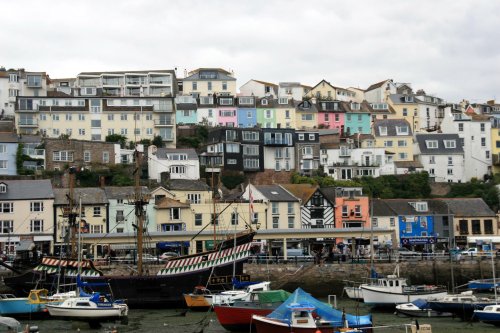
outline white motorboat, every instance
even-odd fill
[[[374,284],[362,284],[361,287],[363,295],[364,303],[373,306],[393,306],[397,304],[408,303],[412,302],[418,299],[422,299],[427,300],[431,298],[439,298],[447,295],[446,288],[432,285],[407,285],[407,279],[399,277],[399,267],[396,267],[397,274],[386,276],[388,277],[378,278]]]
[[[119,302],[114,302],[99,294],[98,292],[89,297],[74,297],[65,299],[61,304],[47,304],[46,306],[51,316],[60,318],[86,320],[109,320],[125,318],[128,314],[128,307],[126,304]]]
[[[443,312],[432,310],[428,305],[427,301],[420,299],[409,303],[400,304],[396,306],[396,314],[402,314],[406,316],[413,317],[450,317],[454,315],[450,312]]]
[[[343,289],[344,291],[350,299],[363,301],[363,293],[361,287],[357,286],[347,286]]]

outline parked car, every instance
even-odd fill
[[[143,262],[147,263],[151,263],[159,261],[157,257],[150,254],[143,254],[142,258]],[[137,262],[137,255],[135,255],[135,261],[134,259],[132,255],[133,254],[128,253],[124,258],[124,262],[129,264],[132,263]]]
[[[178,257],[180,255],[176,252],[163,252],[159,257],[160,260],[162,261],[166,261],[172,258]]]
[[[421,253],[407,249],[408,248],[400,247],[402,248],[398,248],[396,251],[397,256],[401,257],[406,258],[418,257],[421,256]]]
[[[479,252],[477,248],[469,248],[465,250],[460,253],[464,256],[469,256],[467,257],[473,256],[477,256]]]

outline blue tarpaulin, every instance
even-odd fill
[[[343,315],[349,326],[350,327],[357,328],[368,327],[372,327],[372,315],[367,315],[359,316],[346,314],[339,310],[333,308],[329,305],[318,300],[313,297],[300,288],[297,288],[293,294],[282,304],[266,317],[280,320],[291,323],[292,308],[295,307],[300,306],[309,308],[314,307],[314,312],[324,320],[332,322],[332,326],[339,327],[343,327]]]

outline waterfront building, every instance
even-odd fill
[[[437,134],[416,134],[415,139],[416,143],[415,148],[415,155],[422,165],[424,170],[428,172],[430,179],[436,182],[465,182],[465,170],[464,151],[458,134]]]
[[[335,228],[339,229],[362,228],[367,230],[366,238],[369,238],[368,233],[371,223],[369,202],[369,198],[363,195],[362,188],[358,187],[337,187],[335,190]],[[339,241],[345,244],[352,243],[351,239],[338,240]]]
[[[1,250],[11,254],[15,253],[16,246],[23,240],[32,242],[36,245],[38,249],[44,253],[51,253],[54,243],[54,230],[53,226],[54,210],[54,193],[51,185],[50,180],[0,180],[0,244]]]
[[[378,236],[373,236],[374,240],[374,245],[379,247],[381,249],[391,249],[394,245],[399,244],[399,222],[397,213],[392,210],[385,200],[376,198],[370,198],[371,229],[379,228],[393,231],[391,233]]]
[[[77,213],[80,217],[80,209],[79,204],[81,199],[81,215],[82,219],[80,223],[81,233],[102,234],[109,233],[109,203],[103,188],[95,187],[90,187],[86,188],[74,188],[73,197],[74,202],[73,209],[73,213]],[[54,223],[51,231],[55,237],[55,246],[58,247],[67,243],[69,234],[68,225],[69,202],[68,197],[70,190],[69,188],[53,188],[55,198],[54,201],[54,212],[53,219]]]
[[[215,96],[236,96],[237,91],[236,86],[236,79],[233,72],[218,68],[198,68],[187,73],[183,79],[178,79],[181,83],[183,95],[190,95],[197,99],[201,97],[217,95]]]
[[[189,95],[184,95],[182,96],[178,96],[175,98],[176,108],[176,124],[178,125],[182,124],[193,125],[198,124],[197,104],[197,100],[193,97]]]
[[[319,185],[303,184],[285,184],[280,185],[296,197],[300,199],[301,223],[301,229],[324,229],[335,228],[334,214],[335,200],[335,188],[331,187],[319,188]]]
[[[307,130],[316,129],[318,125],[317,120],[318,115],[318,111],[315,104],[310,100],[305,100],[303,101],[293,101],[295,106],[295,122],[297,130]],[[285,97],[278,98],[278,103],[288,104],[288,98]]]
[[[319,134],[317,130],[313,130],[309,131],[296,131],[295,143],[296,171],[304,175],[312,175],[313,171],[318,170],[320,163],[320,151]]]

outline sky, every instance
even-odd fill
[[[450,103],[466,99],[474,103],[500,98],[500,1],[490,0],[359,0],[355,1],[317,0],[302,1],[294,0],[84,0],[0,0],[0,66],[47,72],[51,78],[69,78],[86,71],[110,71],[176,69],[178,77],[184,77],[184,72],[198,68],[217,67],[234,72],[239,87],[251,79],[273,82],[299,82],[313,87],[323,79],[338,87],[356,87],[364,89],[374,83],[387,79],[411,84],[414,90],[422,89],[428,94],[443,98]]]

